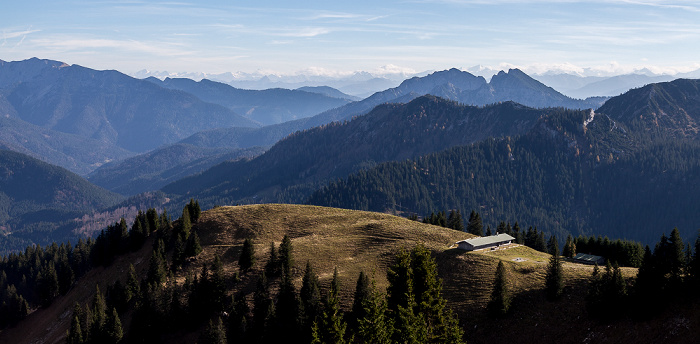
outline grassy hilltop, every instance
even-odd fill
[[[299,290],[306,262],[310,261],[320,278],[322,289],[328,288],[335,267],[339,272],[341,305],[347,311],[351,307],[355,284],[361,270],[374,277],[381,291],[387,287],[386,271],[398,250],[421,244],[428,248],[436,259],[448,306],[459,316],[468,343],[505,342],[529,342],[550,343],[573,342],[615,342],[682,341],[695,340],[692,329],[698,327],[700,319],[683,314],[692,314],[692,304],[686,309],[672,309],[655,321],[639,322],[624,320],[608,324],[589,319],[585,310],[586,285],[593,267],[564,262],[565,290],[560,301],[546,301],[543,289],[549,255],[524,246],[518,246],[505,250],[466,252],[454,248],[454,242],[472,237],[466,233],[425,224],[386,214],[311,206],[267,204],[217,208],[203,212],[194,228],[199,234],[203,251],[189,260],[173,275],[175,283],[182,284],[187,277],[199,273],[203,264],[211,264],[215,256],[221,257],[230,294],[244,291],[251,308],[256,282],[267,261],[271,242],[278,246],[285,234],[291,238],[294,261],[292,272],[297,290]],[[36,310],[16,326],[0,332],[0,343],[63,343],[69,324],[73,302],[87,303],[91,298],[98,283],[102,291],[118,279],[124,283],[130,262],[135,265],[138,275],[145,276],[152,244],[152,235],[140,251],[120,256],[107,268],[94,268],[64,296],[60,297],[47,308]],[[496,266],[502,260],[507,268],[508,285],[514,298],[511,313],[503,319],[492,318],[486,311],[492,288]],[[254,241],[256,261],[252,271],[240,276],[240,281],[234,281],[243,242],[247,237]],[[200,334],[196,332],[173,333],[168,342],[195,342]],[[132,314],[127,312],[121,316],[126,333],[129,329]],[[636,269],[623,267],[623,275],[628,279],[636,275]],[[273,280],[272,294],[276,294],[279,281]]]

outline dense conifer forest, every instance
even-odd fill
[[[441,209],[478,210],[485,222],[494,226],[499,220],[517,221],[522,225],[537,225],[541,230],[559,237],[597,234],[617,238],[624,238],[650,243],[660,230],[678,227],[686,238],[692,238],[700,217],[692,208],[699,202],[700,184],[691,176],[700,175],[700,145],[694,141],[675,140],[667,136],[631,132],[605,115],[596,115],[594,120],[584,126],[586,112],[565,111],[545,118],[528,134],[513,138],[490,139],[468,146],[457,147],[411,160],[384,163],[333,182],[317,191],[307,201],[311,204],[366,210],[425,214]]]

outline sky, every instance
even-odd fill
[[[614,0],[610,1],[532,0],[298,1],[266,1],[206,0],[193,2],[115,1],[8,1],[0,6],[0,60],[15,61],[36,57],[61,61],[97,69],[115,69],[129,74],[144,69],[155,71],[219,73],[228,72],[340,75],[358,71],[411,73],[452,68],[466,69],[478,65],[499,69],[517,67],[531,73],[560,71],[583,74],[620,74],[643,68],[656,72],[676,73],[700,69],[700,2],[695,0]]]

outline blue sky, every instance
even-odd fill
[[[700,5],[698,1],[634,0],[604,1],[546,0],[306,1],[232,1],[165,2],[147,1],[25,1],[4,1],[0,13],[0,59],[7,61],[21,60],[36,56],[99,69],[115,69],[129,73],[142,69],[208,73],[261,71],[288,74],[301,71],[333,74],[355,71],[401,70],[416,72],[483,65],[498,68],[516,66],[533,73],[552,69],[582,72],[588,70],[619,73],[646,67],[656,71],[688,71],[700,68]]]

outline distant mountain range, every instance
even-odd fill
[[[180,143],[209,148],[226,148],[233,149],[257,147],[269,147],[288,135],[300,130],[304,130],[323,125],[336,121],[345,121],[366,113],[382,103],[404,103],[426,94],[432,94],[464,103],[483,105],[512,100],[538,107],[552,107],[556,106],[577,108],[598,107],[603,99],[576,100],[562,95],[555,90],[544,85],[518,70],[512,70],[498,74],[488,83],[483,78],[455,69],[445,71],[438,72],[422,77],[415,77],[404,81],[398,87],[379,92],[363,100],[350,103],[321,113],[315,116],[259,128],[227,128],[215,129],[196,134]],[[237,90],[225,85],[204,80],[198,83],[187,79],[166,79],[163,84],[178,85],[180,89],[199,94],[203,98],[231,99],[221,94],[235,95],[247,91]],[[129,195],[138,192],[149,191],[143,187],[153,184],[138,183],[127,189],[119,188],[107,180],[113,180],[103,171],[98,171],[89,179],[100,185],[114,191]],[[144,174],[132,168],[128,162],[122,167],[115,165],[107,169],[111,171],[122,171],[117,179],[125,181],[143,178]],[[197,154],[184,154],[183,157],[190,156],[200,158]],[[211,158],[209,168],[218,160]],[[267,90],[271,92],[283,93],[283,90]],[[166,155],[170,153],[162,152],[154,155]],[[159,83],[159,80],[151,78],[153,82]],[[214,95],[206,96],[207,91]],[[183,164],[189,161],[178,160]],[[175,166],[166,166],[169,170]],[[171,149],[166,146],[163,150]]]
[[[235,88],[229,85],[204,79],[198,82],[188,79],[173,79],[167,78],[162,81],[155,78],[145,79],[164,88],[185,91],[207,102],[224,106],[249,119],[264,125],[277,124],[297,119],[310,117],[326,110],[344,105],[352,101],[344,97],[335,97],[319,92],[309,92],[302,90],[291,90],[278,88],[262,90],[245,90]]]
[[[75,65],[69,66],[55,62],[33,59],[27,61],[7,63],[0,66],[1,84],[0,97],[4,99],[0,113],[17,118],[40,127],[93,139],[134,152],[145,152],[166,143],[170,143],[204,129],[229,126],[255,127],[260,125],[222,106],[205,102],[190,94],[181,91],[165,89],[146,81],[135,79],[115,71],[97,71]],[[20,80],[13,82],[5,75],[20,75]],[[39,69],[39,73],[29,74]],[[24,68],[30,72],[24,73]]]

